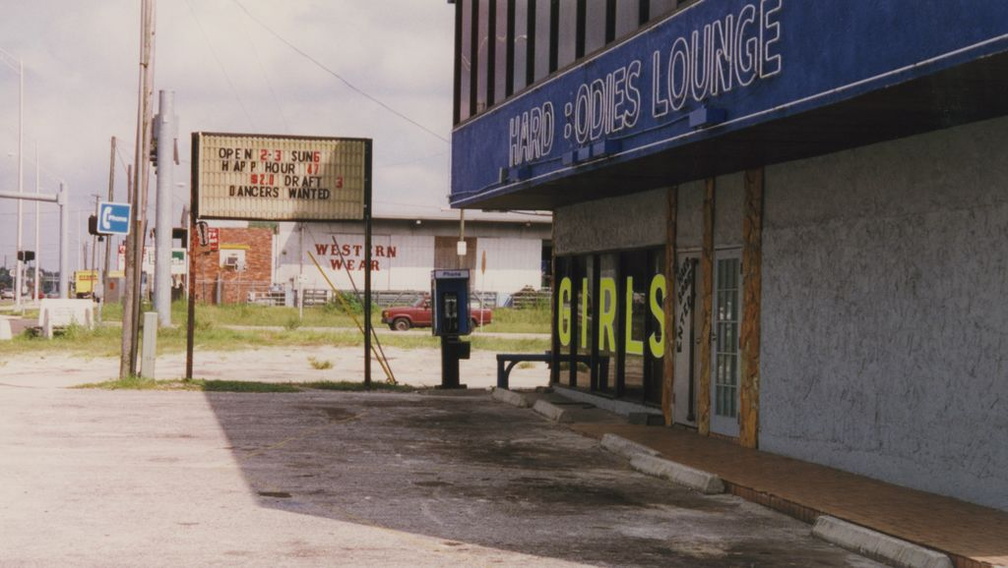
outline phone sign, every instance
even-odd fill
[[[98,208],[98,220],[97,229],[99,233],[114,235],[128,235],[130,231],[131,205],[127,203],[100,202]]]

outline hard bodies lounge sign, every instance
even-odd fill
[[[457,126],[453,134],[452,184],[451,199],[454,205],[476,205],[484,200],[561,179],[606,164],[618,164],[791,117],[957,66],[963,63],[1008,50],[1008,2],[993,0],[922,2],[914,0],[878,0],[870,3],[788,0],[701,0],[616,45],[571,67]]]

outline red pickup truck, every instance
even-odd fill
[[[411,306],[391,307],[381,310],[381,322],[388,325],[393,330],[404,331],[414,327],[430,327],[432,323],[432,313],[429,295],[424,295],[416,300]],[[484,308],[470,308],[470,318],[473,328],[492,323],[492,310]]]

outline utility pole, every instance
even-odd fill
[[[158,314],[159,322],[162,327],[171,325],[171,260],[172,246],[171,195],[174,182],[175,149],[177,134],[177,118],[174,113],[174,92],[161,90],[159,94],[159,113],[155,120],[157,186],[156,191],[155,262],[154,283],[154,306]]]
[[[107,235],[105,238],[105,255],[100,278],[102,289],[102,298],[99,304],[98,320],[101,321],[103,307],[109,297],[108,275],[110,270],[111,236]],[[115,163],[116,151],[116,137],[112,135],[111,142],[108,195],[107,202],[114,202]]]
[[[120,379],[137,375],[137,357],[140,307],[142,302],[141,291],[142,260],[145,240],[146,202],[151,136],[151,115],[150,104],[153,86],[154,10],[153,0],[142,0],[141,23],[140,79],[135,154],[135,177],[131,194],[132,211],[131,230],[127,237],[126,256],[126,284],[124,288],[123,332],[120,368]]]

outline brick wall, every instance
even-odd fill
[[[218,303],[218,288],[220,289],[219,302],[226,304],[247,302],[249,294],[266,290],[271,285],[272,269],[273,231],[267,228],[219,228],[219,250],[211,252],[210,247],[196,246],[194,255],[195,265],[195,297],[198,302]],[[236,257],[240,262],[235,265],[222,265],[229,256]]]

